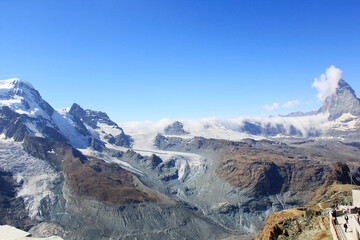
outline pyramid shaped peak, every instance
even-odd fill
[[[356,96],[355,92],[347,82],[342,79],[340,79],[338,83],[338,88],[337,86],[336,91],[326,98],[324,102],[322,107],[319,109],[319,113],[329,113],[329,120],[334,120],[340,117],[345,113],[349,113],[355,116],[360,116],[360,100]]]

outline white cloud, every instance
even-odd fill
[[[266,110],[271,111],[275,109],[280,108],[280,105],[276,102],[275,102],[270,106],[267,104],[264,106]]]
[[[286,103],[285,103],[280,106],[280,104],[276,102],[275,102],[271,105],[266,104],[264,107],[266,110],[270,111],[281,108],[281,107],[284,108],[288,108],[293,107],[299,104],[299,101],[297,100],[292,100],[294,101],[289,101]]]
[[[293,107],[299,104],[299,101],[297,100],[293,100],[295,101],[290,101],[282,105],[282,107],[288,108]]]
[[[314,80],[312,87],[317,88],[319,92],[316,97],[320,100],[325,100],[325,98],[335,92],[337,87],[338,87],[338,83],[341,78],[342,71],[334,66],[335,65],[332,65],[327,69],[325,74],[321,74],[320,79],[316,78]]]

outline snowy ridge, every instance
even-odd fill
[[[24,151],[20,143],[17,143],[10,140],[0,140],[0,167],[6,171],[11,172],[18,183],[22,183],[22,187],[18,192],[18,197],[22,197],[29,212],[30,217],[41,219],[42,214],[40,210],[42,200],[45,199],[51,203],[55,203],[55,194],[53,191],[55,185],[60,179],[60,174],[47,162],[31,156]]]
[[[57,139],[59,139],[60,134],[70,144],[76,148],[84,149],[90,146],[90,138],[91,136],[105,143],[112,137],[124,134],[121,128],[111,121],[105,113],[89,110],[86,111],[90,118],[92,125],[90,126],[84,123],[86,129],[78,129],[73,115],[69,113],[70,108],[66,109],[55,110],[45,101],[41,97],[37,90],[28,82],[15,78],[11,79],[5,80],[0,80],[0,108],[6,106],[11,110],[19,114],[28,116],[28,118],[21,118],[24,124],[28,133],[35,136],[44,137],[54,136],[54,132],[58,133]],[[46,128],[54,129],[50,132]]]
[[[41,97],[37,90],[35,90],[31,84],[25,81],[18,79],[0,80],[0,106],[6,106],[18,114],[24,114],[29,117],[25,122],[28,132],[32,135],[42,137],[46,137],[46,133],[44,131],[44,126],[55,129],[57,131],[75,147],[85,147],[88,143],[88,138],[80,134],[66,116],[61,115],[62,112],[57,112],[45,101]]]

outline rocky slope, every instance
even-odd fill
[[[211,180],[205,177],[190,181],[184,181],[180,184],[172,184],[186,196],[186,200],[206,210],[208,215],[216,221],[224,223],[227,227],[235,229],[246,229],[250,232],[260,228],[262,220],[269,214],[284,209],[305,205],[310,198],[312,192],[319,188],[325,181],[327,175],[336,161],[348,162],[354,172],[358,172],[359,149],[339,142],[296,142],[292,144],[288,144],[265,140],[245,139],[239,142],[223,140],[199,138],[185,139],[178,137],[166,137],[159,134],[155,140],[155,145],[162,150],[194,153],[208,157],[205,166],[206,176],[211,176]]]
[[[127,203],[156,202],[156,197],[138,189],[133,176],[116,164],[109,164],[99,159],[91,157],[87,157],[77,150],[66,144],[43,138],[27,136],[23,143],[24,150],[35,157],[49,161],[56,168],[64,175],[66,186],[74,194],[80,197],[91,197],[104,202],[121,203]]]

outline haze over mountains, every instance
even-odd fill
[[[360,101],[351,87],[343,80],[339,81],[320,109],[309,113],[295,113],[271,118],[241,117],[236,119],[164,120],[157,122],[133,122],[117,124],[110,119],[106,113],[83,108],[75,103],[69,108],[58,110],[42,99],[38,91],[28,82],[18,79],[0,80],[0,130],[2,134],[0,165],[0,180],[4,183],[0,193],[2,222],[42,235],[55,232],[66,239],[130,239],[134,238],[147,239],[181,238],[196,239],[218,239],[234,236],[243,236],[257,233],[267,214],[290,207],[302,206],[310,197],[310,193],[322,185],[335,162],[340,161],[347,163],[356,176],[360,176],[359,156],[360,119]]]

